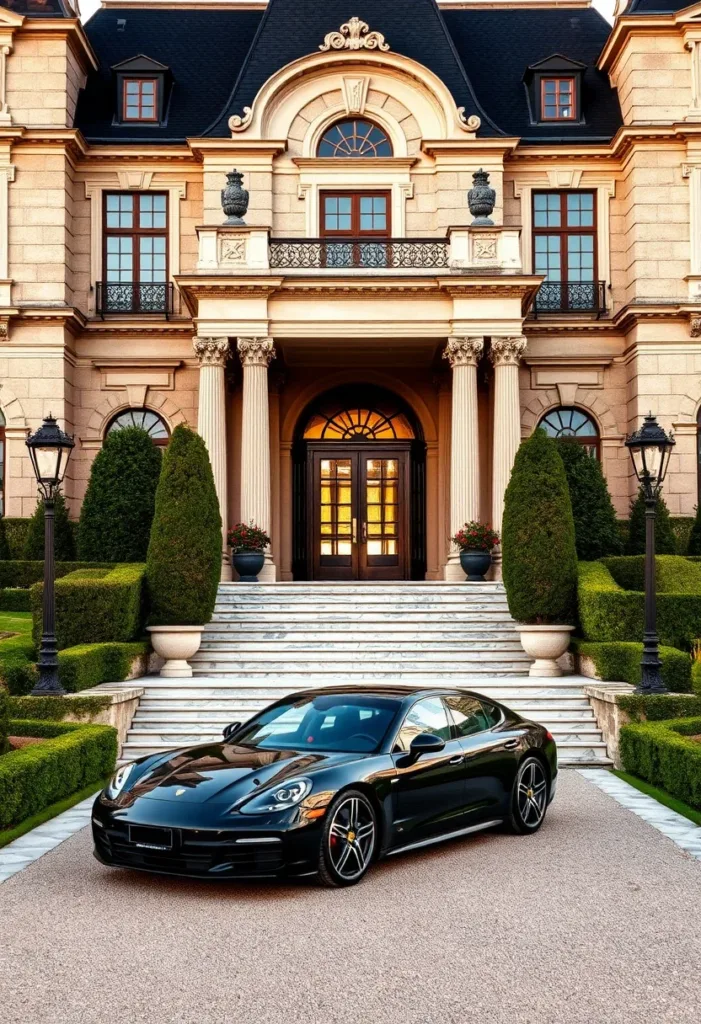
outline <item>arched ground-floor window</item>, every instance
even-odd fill
[[[597,425],[591,416],[580,408],[563,406],[552,409],[542,417],[538,426],[545,430],[548,435],[554,438],[567,437],[580,444],[586,449],[589,454],[598,459],[600,458],[600,437]]]

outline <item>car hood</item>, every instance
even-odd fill
[[[116,802],[121,806],[129,806],[139,799],[151,799],[201,803],[211,801],[233,803],[244,797],[297,776],[315,774],[321,770],[361,758],[363,754],[343,753],[307,752],[295,750],[256,750],[228,743],[216,743],[171,752],[150,766]]]

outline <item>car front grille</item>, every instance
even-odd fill
[[[128,826],[122,823],[94,829],[97,853],[108,863],[121,866],[146,869],[158,872],[193,875],[204,877],[248,877],[276,875],[285,867],[283,842],[277,837],[253,837],[230,831],[171,829],[163,829],[165,843],[172,842],[172,848],[164,849],[155,848],[158,841],[158,829],[149,828],[148,846],[139,845],[130,838]]]

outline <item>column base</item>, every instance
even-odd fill
[[[500,550],[492,553],[492,564],[488,576],[489,581],[498,582],[502,582],[502,554]]]
[[[266,550],[264,565],[258,575],[259,582],[268,583],[274,583],[277,579],[277,569],[270,552]]]
[[[460,563],[460,557],[458,552],[451,552],[444,567],[444,580],[447,582],[465,582],[466,578],[465,573]]]
[[[221,582],[231,582],[233,578],[233,573],[230,558],[228,551],[222,551]]]

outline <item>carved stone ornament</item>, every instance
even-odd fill
[[[498,236],[485,234],[479,235],[474,239],[474,257],[475,261],[493,261],[497,259],[497,252]]]
[[[246,242],[244,238],[228,237],[224,236],[221,240],[220,262],[227,264],[241,264],[245,263],[246,257]]]
[[[701,337],[701,316],[692,316],[690,319],[690,337],[695,338]]]
[[[443,354],[443,358],[448,360],[452,369],[461,366],[477,365],[484,348],[484,341],[482,337],[453,336],[448,339]]]
[[[241,361],[244,367],[251,366],[262,366],[267,368],[276,356],[273,339],[269,337],[239,337],[237,341],[237,347]]]
[[[235,169],[227,173],[227,185],[221,192],[221,202],[223,211],[227,217],[225,224],[241,226],[245,224],[243,217],[248,210],[249,200],[249,192],[243,188],[243,174]]]
[[[493,226],[491,215],[494,209],[496,197],[496,192],[489,184],[489,173],[481,168],[473,174],[473,187],[469,190],[467,195],[469,208],[473,218],[473,226]]]
[[[252,108],[246,105],[243,109],[243,116],[237,115],[232,115],[228,121],[228,126],[232,132],[241,132],[246,130],[249,126],[252,120],[253,114]]]
[[[368,24],[356,17],[352,17],[349,21],[340,26],[340,30],[329,33],[325,36],[324,43],[318,48],[322,51],[337,50],[358,50],[362,49],[386,51],[390,49],[382,34],[374,31],[370,33]]]
[[[491,341],[490,358],[495,367],[505,365],[518,366],[521,358],[526,351],[527,343],[526,338],[522,336],[492,337]]]
[[[481,118],[477,115],[470,115],[467,119],[465,116],[465,107],[463,106],[457,108],[458,120],[460,126],[464,131],[475,132],[481,127]]]
[[[225,337],[195,337],[193,340],[193,347],[201,366],[213,366],[224,367],[227,361],[229,354],[229,340]]]

